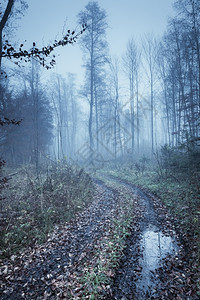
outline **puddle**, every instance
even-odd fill
[[[141,240],[140,244],[142,255],[139,262],[142,268],[141,275],[136,284],[136,288],[139,299],[143,297],[152,295],[156,294],[156,278],[154,272],[156,268],[158,268],[163,258],[170,254],[172,255],[176,253],[177,249],[176,241],[172,237],[164,235],[158,228],[154,225],[149,224],[147,228],[143,231]]]
[[[139,203],[142,209],[142,219],[139,220],[139,228],[140,234],[133,232],[127,243],[127,248],[114,282],[113,289],[113,297],[117,300],[128,300],[133,299],[137,300],[154,299],[159,299],[159,290],[162,285],[159,278],[155,271],[158,267],[162,267],[162,260],[169,255],[175,256],[178,250],[177,242],[174,235],[173,237],[163,234],[161,230],[162,226],[162,221],[155,210],[150,196],[137,187],[120,179],[114,179],[137,195],[139,199]]]
[[[144,263],[149,270],[155,270],[157,267],[159,262],[162,258],[166,257],[167,254],[172,254],[175,250],[174,244],[174,240],[169,236],[166,236],[160,232],[156,226],[149,226],[149,228],[148,228],[144,231],[142,239],[141,244],[143,248],[143,259]]]

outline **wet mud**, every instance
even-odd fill
[[[103,237],[105,233],[110,227],[110,221],[116,214],[119,203],[118,198],[117,189],[109,187],[102,181],[98,180],[94,180],[96,187],[96,195],[90,206],[84,211],[71,223],[60,227],[48,240],[44,245],[31,249],[23,254],[12,264],[8,263],[6,267],[4,266],[2,273],[3,277],[0,281],[1,285],[1,299],[13,300],[24,299],[73,299],[66,296],[61,296],[61,289],[66,287],[66,282],[70,282],[70,277],[78,271],[86,256],[88,261],[94,257],[96,242]],[[132,196],[136,200],[138,211],[132,211],[135,215],[138,213],[132,226],[131,233],[127,239],[126,245],[119,268],[116,271],[109,290],[109,294],[103,295],[100,299],[134,300],[157,299],[182,299],[186,300],[197,299],[195,296],[188,283],[191,278],[184,271],[187,267],[184,262],[178,259],[177,253],[180,247],[173,226],[170,225],[170,218],[165,210],[160,206],[160,201],[156,202],[151,195],[125,181],[109,178],[116,184],[129,191]],[[168,260],[168,270],[164,264]],[[174,267],[173,257],[177,259]],[[83,299],[79,298],[74,297],[74,299]]]
[[[141,208],[143,213],[136,232],[135,229],[127,242],[127,246],[119,269],[115,278],[113,288],[113,298],[118,300],[123,299],[123,300],[134,299],[138,300],[151,299],[159,299],[158,296],[159,292],[157,286],[160,290],[160,281],[158,276],[155,271],[157,268],[162,267],[162,260],[169,255],[173,256],[177,254],[178,248],[175,236],[164,233],[162,221],[156,213],[150,196],[149,196],[140,189],[133,186],[125,181],[118,180],[119,183],[129,188],[134,194],[138,195]]]
[[[109,216],[116,207],[116,198],[113,191],[101,182],[98,182],[96,195],[92,204],[71,223],[61,228],[48,240],[46,244],[39,246],[20,257],[19,262],[15,262],[13,266],[8,264],[8,269],[2,281],[0,280],[0,300],[43,299],[59,299],[56,295],[57,291],[55,287],[54,282],[65,280],[70,276],[84,257],[87,252],[87,258],[93,253],[95,241],[99,239],[104,233],[107,227]]]

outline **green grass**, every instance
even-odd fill
[[[90,177],[81,169],[72,168],[65,163],[58,163],[50,167],[46,173],[42,171],[38,180],[31,167],[17,170],[17,175],[12,178],[7,186],[3,191],[4,195],[3,206],[4,222],[1,226],[0,241],[1,250],[0,255],[1,258],[9,257],[14,254],[36,242],[42,243],[46,240],[49,233],[54,229],[55,225],[63,223],[72,219],[76,213],[85,208],[92,198],[94,188]]]
[[[199,182],[194,180],[191,174],[187,174],[179,172],[165,176],[161,178],[158,174],[155,167],[149,165],[144,172],[138,173],[136,169],[122,166],[111,170],[104,170],[104,173],[116,177],[127,180],[131,183],[147,190],[159,197],[169,210],[169,211],[173,216],[176,221],[177,229],[181,232],[188,244],[189,248],[195,249],[196,255],[195,259],[200,262],[200,230],[199,232],[200,224],[200,191]]]
[[[79,294],[79,299],[105,299],[105,295],[109,295],[110,290],[116,270],[118,269],[121,259],[123,255],[123,250],[126,248],[127,238],[131,233],[131,226],[134,215],[130,207],[133,207],[133,200],[132,193],[130,196],[130,191],[125,191],[124,188],[121,188],[106,180],[106,184],[110,186],[119,192],[118,204],[116,206],[115,211],[112,216],[107,221],[109,222],[109,226],[106,231],[104,236],[96,242],[98,243],[94,245],[95,252],[92,257],[88,261],[87,258],[81,268],[81,276],[76,278],[75,285],[81,286],[81,294]]]
[[[81,281],[84,287],[82,297],[89,297],[86,299],[101,299],[102,291],[109,292],[112,281],[115,271],[119,266],[123,251],[126,246],[127,237],[130,235],[130,229],[131,217],[127,211],[120,219],[114,219],[111,224],[112,230],[108,236],[100,241],[99,249],[95,254],[93,260],[97,263],[89,265],[87,261],[84,267],[83,266],[84,275]]]

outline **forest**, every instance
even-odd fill
[[[200,0],[173,0],[174,17],[169,17],[165,33],[160,37],[146,33],[138,40],[134,36],[128,37],[121,57],[110,54],[107,33],[110,17],[98,1],[90,1],[77,15],[77,29],[68,28],[62,38],[42,47],[37,47],[37,41],[32,41],[32,49],[26,49],[25,43],[17,44],[14,34],[16,24],[28,11],[28,0],[7,0],[0,3],[0,276],[1,299],[169,299],[186,300],[199,299],[200,295]],[[56,49],[71,46],[81,48],[84,74],[83,82],[79,82],[75,73],[61,74],[52,71],[50,76],[46,74],[56,66]]]

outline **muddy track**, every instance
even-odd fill
[[[139,196],[139,200],[138,205],[141,206],[143,213],[138,225],[139,231],[133,228],[131,236],[127,239],[127,244],[121,264],[115,276],[113,287],[113,299],[120,300],[129,300],[160,299],[196,300],[200,299],[193,281],[194,274],[192,269],[189,265],[187,258],[187,252],[176,234],[172,216],[168,214],[167,209],[160,200],[151,193],[147,192],[125,180],[111,176],[106,177],[116,182],[132,191],[135,195]]]
[[[43,299],[44,295],[44,284],[49,285],[45,292],[53,295],[54,291],[52,285],[52,281],[63,277],[66,281],[68,276],[72,273],[78,262],[83,258],[82,256],[83,252],[87,252],[87,256],[92,255],[93,247],[95,243],[102,235],[106,229],[106,222],[116,205],[116,200],[114,195],[114,191],[99,181],[97,185],[97,192],[93,203],[70,225],[60,229],[42,248],[39,247],[29,255],[20,258],[16,267],[10,265],[7,271],[1,272],[5,275],[1,284],[1,299],[16,299]]]
[[[114,299],[135,299],[139,300],[148,299],[159,299],[157,288],[159,284],[159,277],[155,277],[155,269],[162,265],[162,259],[169,255],[175,255],[178,248],[177,246],[176,239],[166,235],[162,232],[163,228],[161,218],[156,213],[150,196],[145,193],[145,192],[124,180],[111,178],[111,179],[126,187],[139,197],[139,204],[142,208],[143,214],[139,226],[139,233],[134,231],[128,240],[126,249],[119,269],[116,276],[113,287],[114,294]]]
[[[19,257],[12,263],[8,262],[1,270],[2,280],[0,281],[1,287],[0,291],[2,300],[37,299],[81,299],[83,298],[65,296],[60,292],[82,266],[82,262],[87,258],[86,262],[93,258],[98,241],[102,238],[109,229],[111,219],[117,214],[117,208],[120,204],[118,190],[107,185],[102,181],[93,179],[96,185],[96,193],[94,200],[88,208],[80,214],[77,217],[71,224],[67,224],[59,227],[44,245],[36,247],[26,252]],[[116,184],[129,191],[133,198],[137,199],[136,204],[139,208],[139,213],[132,225],[131,233],[127,240],[126,246],[121,262],[120,267],[116,270],[112,285],[109,292],[98,299],[137,300],[152,299],[198,299],[186,293],[191,291],[184,288],[182,289],[185,294],[182,298],[173,297],[173,288],[169,284],[168,275],[163,273],[163,269],[162,261],[167,257],[175,257],[178,248],[174,231],[167,214],[152,197],[148,195],[140,189],[125,181],[118,179],[108,178]],[[179,265],[172,273],[178,278],[178,271]],[[173,282],[173,286],[177,291],[180,285]],[[167,288],[172,290],[172,295],[168,292]],[[188,280],[186,275],[183,280]],[[157,272],[160,267],[161,272]],[[172,268],[170,263],[169,268]]]

